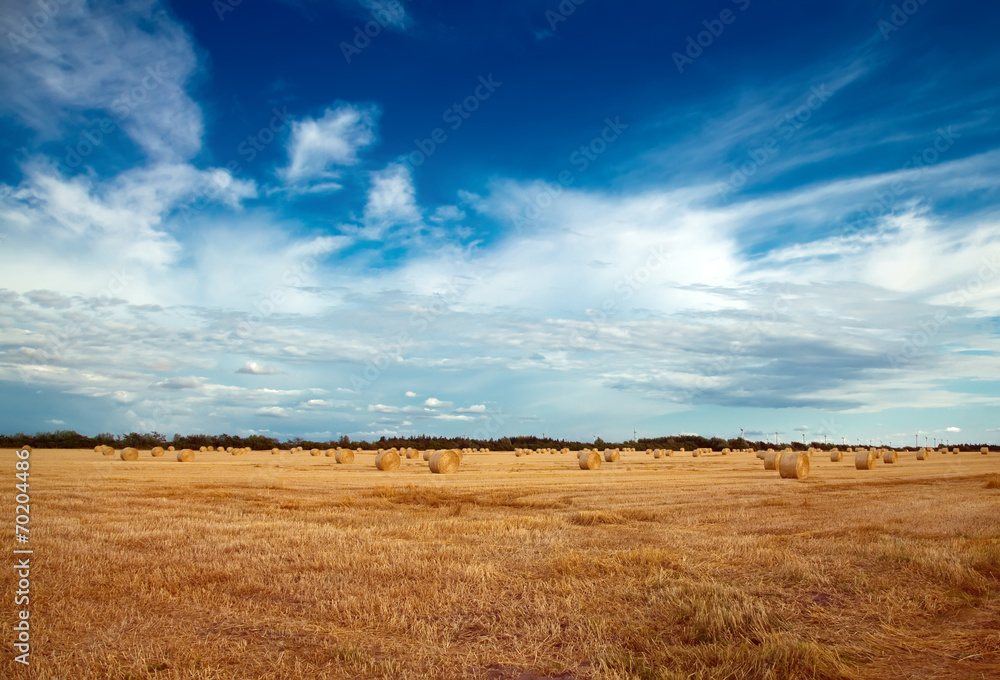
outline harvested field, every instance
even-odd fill
[[[339,464],[331,457],[255,451],[239,457],[208,451],[181,465],[173,455],[127,461],[89,451],[36,450],[31,456],[32,664],[30,677],[8,652],[0,663],[3,678],[207,678],[458,678],[503,680],[525,678],[987,678],[1000,676],[1000,492],[1000,457],[966,452],[917,462],[915,452],[901,452],[896,463],[857,471],[852,455],[833,463],[827,451],[814,454],[807,479],[781,479],[750,452],[662,457],[622,450],[619,461],[582,471],[576,452],[516,457],[510,452],[467,452],[454,475],[433,474],[422,459],[406,460],[390,475],[375,468],[373,452],[358,453],[352,463]],[[13,597],[5,597],[0,615],[5,640],[12,637]],[[17,589],[12,568],[0,571],[5,593]],[[14,492],[2,494],[3,516],[14,517]],[[13,470],[14,452],[0,451],[4,469]]]

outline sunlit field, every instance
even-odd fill
[[[0,677],[41,679],[446,678],[509,680],[599,678],[1000,678],[1000,453],[939,454],[918,462],[913,451],[901,453],[898,462],[857,471],[851,453],[835,464],[825,452],[813,455],[808,479],[782,479],[752,453],[678,453],[657,460],[644,452],[622,452],[620,461],[582,471],[575,454],[466,453],[457,474],[432,475],[424,459],[403,459],[397,471],[378,471],[371,451],[347,465],[306,452],[198,453],[191,464],[143,451],[135,462],[83,450],[31,453],[31,669],[25,672],[6,642]],[[13,547],[14,451],[2,451],[4,540]],[[0,623],[5,641],[12,640],[13,597],[4,597]],[[12,568],[0,573],[4,593],[17,587]]]

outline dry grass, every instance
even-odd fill
[[[353,678],[572,679],[1000,677],[1000,525],[996,520],[997,494],[983,489],[985,478],[997,483],[1000,461],[994,456],[941,456],[917,463],[911,456],[867,472],[815,455],[809,478],[790,485],[764,469],[753,453],[659,459],[623,450],[620,464],[584,472],[573,455],[514,457],[509,453],[467,453],[456,475],[433,475],[425,464],[407,464],[390,476],[375,470],[373,453],[359,454],[356,465],[339,465],[329,458],[257,451],[240,457],[207,455],[181,466],[168,457],[125,462],[88,451],[37,451],[31,455],[33,679],[241,679]],[[0,609],[0,634],[10,641],[14,598],[6,596]],[[7,652],[0,661],[0,678],[28,678]],[[9,475],[0,512],[13,517],[13,475]],[[0,581],[7,594],[15,589],[14,570],[4,569]],[[2,451],[0,468],[13,470],[13,452]]]

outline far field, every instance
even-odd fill
[[[399,471],[379,472],[371,452],[346,465],[304,453],[197,454],[193,464],[143,454],[133,463],[87,451],[37,450],[31,454],[31,673],[13,662],[14,575],[15,452],[0,451],[0,513],[3,535],[0,677],[57,680],[378,678],[496,680],[615,678],[999,678],[1000,666],[1000,453],[935,454],[926,462],[904,451],[898,463],[858,472],[849,453],[840,464],[816,453],[807,480],[782,480],[751,453],[680,455],[658,460],[638,451],[593,471],[580,470],[574,454],[469,453],[456,475],[432,475],[423,460],[403,460]]]

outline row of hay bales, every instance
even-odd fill
[[[124,447],[119,454],[121,460],[130,462],[138,460],[141,451],[134,447]],[[179,462],[192,462],[194,459],[194,452],[189,449],[183,449],[176,452],[176,457]],[[166,449],[158,446],[153,448],[149,451],[152,457],[163,457],[167,452],[171,453],[175,453],[175,449],[172,445]],[[116,450],[112,447],[105,445],[97,445],[94,450],[99,453],[105,456],[110,456],[115,454]]]
[[[385,450],[379,450],[375,457],[375,466],[378,470],[388,472],[400,469],[402,458],[417,459],[423,458],[428,464],[431,472],[437,474],[452,474],[457,472],[465,454],[475,451],[474,449],[447,449],[434,451],[428,450],[421,453],[415,449],[407,448],[400,450],[392,448]]]
[[[763,460],[765,470],[777,470],[782,478],[803,479],[808,476],[811,456],[823,452],[811,448],[807,451],[793,451],[790,447],[780,451],[769,449],[757,452],[757,457]],[[878,460],[886,464],[896,464],[900,459],[900,452],[894,449],[876,448],[848,448],[847,452],[853,454],[855,469],[860,470],[873,470]],[[919,448],[915,453],[916,460],[928,460],[934,449]],[[829,453],[831,462],[842,462],[845,454],[837,448],[832,448]],[[982,447],[980,452],[985,456],[988,452],[988,447]],[[957,447],[953,453],[959,453]]]
[[[537,449],[523,448],[515,448],[514,453],[516,457],[520,457],[535,454],[548,454],[552,455],[561,454],[567,454],[572,451],[568,448],[557,449],[553,448],[541,448]]]

